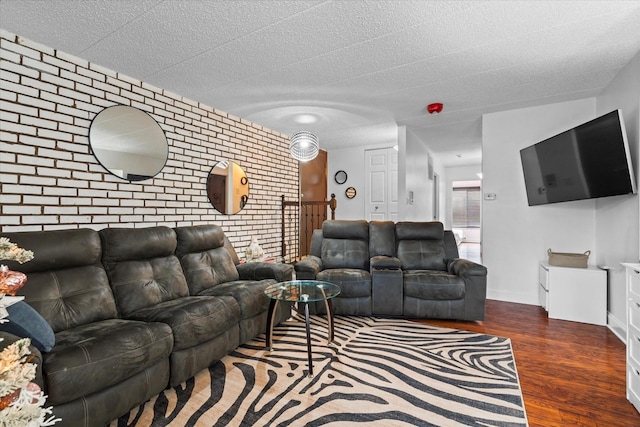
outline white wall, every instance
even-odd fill
[[[583,252],[589,249],[593,252],[588,262],[594,265],[597,258],[595,231],[596,227],[595,200],[569,202],[529,207],[527,202],[519,150],[589,120],[595,118],[595,98],[581,100],[483,115],[483,194],[494,193],[498,196],[493,201],[483,200],[483,263],[488,269],[488,298],[538,305],[537,285],[538,263],[547,259],[547,248],[562,252]]]
[[[337,204],[336,215],[336,219],[364,219],[364,199],[365,157],[364,155],[366,147],[351,147],[349,148],[328,150],[328,197],[332,193],[336,195]],[[334,179],[335,173],[340,170],[347,172],[347,181],[341,185],[337,184]],[[356,197],[352,199],[348,199],[345,195],[345,190],[349,187],[354,187],[357,192]]]
[[[405,164],[406,189],[405,198],[399,197],[399,204],[406,204],[406,207],[404,219],[408,221],[431,221],[433,217],[433,180],[429,180],[428,175],[428,161],[429,151],[425,145],[411,132],[407,132],[406,160]],[[434,172],[442,176],[442,169],[438,160],[434,158],[433,161]],[[410,191],[413,191],[413,203],[409,204],[408,197]]]
[[[400,221],[406,218],[408,204],[406,203],[407,191],[407,181],[406,177],[407,163],[407,153],[408,139],[406,126],[398,126],[397,140],[398,150],[398,220]]]
[[[609,324],[620,336],[624,336],[626,311],[626,286],[624,269],[620,266],[620,262],[639,262],[640,240],[639,209],[640,197],[636,196],[619,196],[596,200],[596,242],[598,250],[597,264],[610,266],[608,300]],[[614,79],[596,99],[596,110],[598,116],[620,108],[625,122],[631,156],[637,183],[640,170],[640,55],[638,54]]]

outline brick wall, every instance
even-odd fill
[[[65,53],[0,30],[0,179],[1,231],[45,230],[67,228],[143,227],[159,225],[178,226],[211,223],[221,225],[239,252],[243,251],[252,236],[257,236],[268,256],[280,256],[281,195],[295,201],[298,193],[298,163],[289,156],[287,136]],[[133,106],[150,114],[164,130],[169,144],[169,158],[163,170],[153,179],[135,182],[126,181],[109,174],[93,156],[88,142],[89,127],[96,114],[113,104]],[[232,159],[244,169],[249,179],[250,201],[238,215],[223,215],[214,210],[207,197],[206,180],[211,167],[221,159]]]

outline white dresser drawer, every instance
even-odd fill
[[[629,289],[630,297],[635,296],[637,301],[640,301],[640,269],[629,269],[628,273],[630,282],[629,285]]]
[[[633,326],[629,325],[627,333],[627,354],[629,359],[637,365],[640,366],[640,329]]]
[[[627,398],[640,413],[640,263],[622,263],[626,270],[627,322],[626,326],[627,364]]]
[[[629,324],[634,327],[640,330],[640,300],[632,297],[628,302],[628,308]]]
[[[538,286],[539,296],[539,303],[543,308],[546,311],[548,311],[548,291],[541,285]]]
[[[635,406],[638,411],[640,411],[640,368],[632,362],[627,364],[627,399]]]
[[[542,288],[547,291],[549,290],[548,282],[549,272],[547,268],[546,269],[544,265],[540,264],[539,267],[539,283]]]

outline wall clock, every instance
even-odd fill
[[[348,199],[353,199],[356,195],[356,190],[354,187],[350,187],[346,189],[345,194]]]

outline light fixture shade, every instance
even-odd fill
[[[310,132],[306,131],[299,131],[292,135],[291,137],[289,146],[292,157],[300,161],[308,161],[313,159],[318,155],[319,149],[319,142],[317,136]]]

